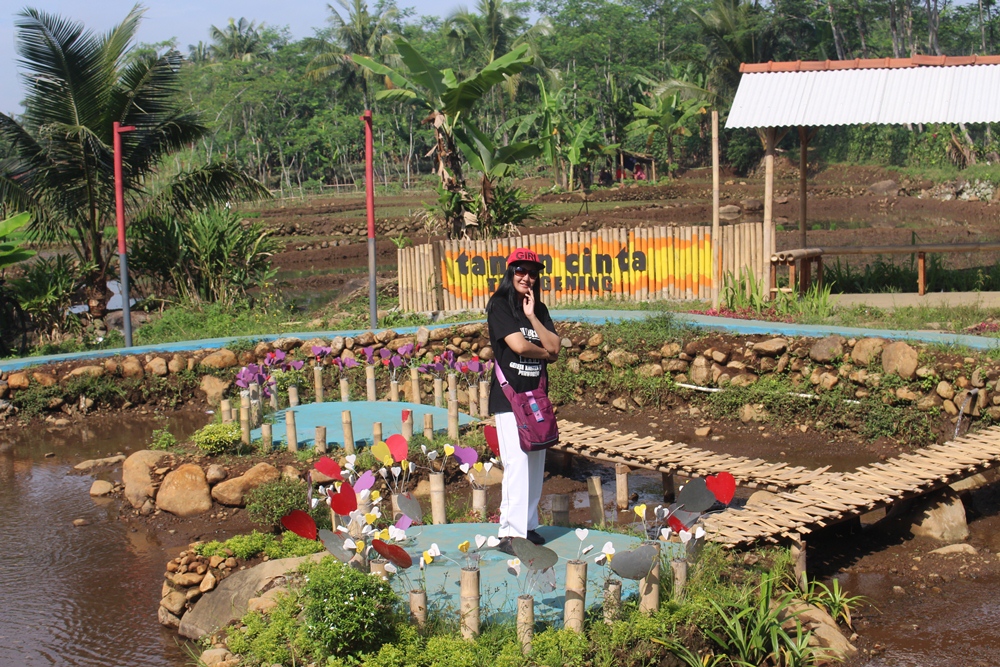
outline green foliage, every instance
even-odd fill
[[[239,422],[223,423],[219,422],[207,425],[193,434],[191,439],[200,449],[210,455],[220,455],[237,451],[241,445],[241,430]]]
[[[860,424],[860,432],[863,437],[873,439],[884,437],[924,446],[934,439],[931,429],[930,419],[926,413],[914,411],[905,407],[884,402],[880,397],[869,396],[862,400],[858,412],[864,416]]]
[[[231,306],[246,298],[249,289],[261,286],[274,277],[269,258],[279,247],[260,223],[254,222],[245,225],[234,211],[222,207],[190,214],[184,218],[178,217],[141,219],[134,225],[133,264],[136,270],[154,278],[157,289],[176,292],[183,300],[217,302]]]
[[[15,296],[24,312],[30,319],[36,329],[46,335],[54,335],[65,331],[74,332],[80,330],[80,322],[76,315],[67,312],[77,291],[82,272],[77,264],[69,255],[60,254],[50,257],[40,259],[26,266],[21,276],[11,282]]]
[[[479,238],[497,238],[512,234],[518,226],[535,217],[541,206],[526,203],[528,199],[520,189],[508,183],[499,182],[494,185],[485,186],[483,192],[467,204],[469,212],[475,216],[476,224],[480,225]],[[484,195],[487,191],[489,196]]]
[[[284,532],[281,536],[253,531],[248,534],[237,535],[222,542],[212,541],[200,545],[194,549],[200,555],[208,557],[213,556],[227,556],[231,550],[233,556],[242,560],[247,560],[263,554],[272,559],[306,556],[323,551],[323,545],[315,540],[308,540],[290,532]]]
[[[137,389],[138,383],[134,380],[123,380],[106,375],[99,377],[84,375],[71,378],[67,381],[46,387],[32,380],[28,388],[18,391],[11,399],[21,419],[26,420],[42,415],[54,400],[60,399],[66,402],[77,401],[81,395],[94,400],[96,406],[118,406],[125,401],[129,393]]]
[[[176,437],[167,429],[157,429],[152,432],[147,448],[154,450],[169,451],[175,448],[178,442]]]
[[[295,509],[307,511],[309,507],[306,485],[300,480],[282,478],[274,481],[267,482],[248,492],[246,498],[246,510],[249,517],[255,522],[274,527],[280,526],[280,519]]]
[[[589,651],[589,643],[586,635],[565,629],[548,629],[533,636],[531,658],[536,664],[548,667],[583,667]]]
[[[292,595],[278,596],[277,605],[266,615],[256,611],[247,613],[241,620],[243,627],[228,634],[228,648],[244,657],[245,664],[255,666],[264,666],[293,664],[292,660],[298,660],[305,664],[303,657],[310,654],[312,647],[302,633],[298,618],[300,608],[297,598]]]
[[[762,376],[755,382],[747,386],[726,386],[721,391],[710,394],[707,399],[708,406],[713,415],[720,417],[738,418],[742,407],[747,404],[762,404],[771,418],[781,423],[790,421],[801,415],[804,407],[809,406],[809,400],[796,396],[797,391],[785,377],[770,374]]]
[[[302,585],[304,631],[307,637],[329,655],[347,656],[374,651],[394,638],[396,625],[393,610],[397,597],[388,583],[327,557],[318,563],[306,563],[299,569],[306,582]]]
[[[739,129],[726,134],[728,138],[725,155],[728,162],[738,174],[745,175],[754,169],[760,162],[764,155],[762,143],[755,131]]]
[[[288,312],[280,309],[268,309],[245,302],[229,305],[219,303],[205,304],[183,304],[166,309],[160,317],[136,330],[134,336],[136,345],[146,345],[167,342],[223,337],[272,334],[283,329],[282,325],[288,318]],[[240,348],[239,342],[236,348],[229,348],[235,351]]]
[[[19,244],[15,243],[11,240],[5,240],[30,222],[31,216],[27,213],[21,213],[0,221],[0,273],[5,268],[21,262],[34,256],[36,252],[21,248]]]
[[[847,263],[841,263],[839,259],[825,269],[825,278],[832,289],[837,292],[851,293],[916,292],[918,288],[918,271],[914,254],[898,263],[894,258],[886,259],[877,255],[859,269]],[[941,254],[930,254],[926,256],[925,273],[927,290],[932,292],[991,291],[1000,289],[1000,266],[994,265],[961,269],[948,269]]]
[[[852,611],[868,600],[864,595],[850,596],[841,587],[838,579],[833,578],[830,587],[818,581],[810,581],[808,592],[802,597],[806,602],[822,607],[837,621],[842,621],[848,628],[852,628]]]

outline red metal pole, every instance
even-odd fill
[[[119,122],[115,121],[113,127],[114,176],[115,184],[116,219],[118,236],[118,250],[119,256],[121,293],[123,301],[123,323],[126,347],[132,347],[132,333],[130,307],[130,295],[128,279],[127,252],[125,230],[122,161],[121,133],[135,130],[135,126],[121,126]]]
[[[377,328],[376,260],[375,231],[374,202],[373,138],[372,123],[372,114],[371,110],[365,110],[362,117],[365,124],[365,161],[366,199],[368,234],[369,284],[370,318],[370,326],[373,331]]]

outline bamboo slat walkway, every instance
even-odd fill
[[[571,421],[559,420],[560,442],[554,449],[602,461],[671,474],[678,474],[689,477],[703,477],[726,471],[732,474],[740,486],[776,491],[786,490],[816,482],[826,477],[829,466],[813,469],[718,453],[667,440],[660,440],[635,434],[587,426]]]
[[[1000,427],[992,427],[949,442],[934,445],[878,463],[860,467],[852,472],[838,474],[828,473],[815,481],[765,499],[751,508],[738,509],[732,508],[705,517],[703,521],[709,539],[732,546],[762,541],[776,541],[781,538],[793,538],[808,533],[813,529],[899,501],[921,495],[1000,464]]]

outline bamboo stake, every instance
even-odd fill
[[[373,365],[366,365],[365,369],[366,383],[366,397],[369,402],[373,402],[377,400],[375,378],[375,370]]]
[[[434,407],[444,407],[443,396],[444,393],[443,388],[443,378],[435,377],[433,382],[434,402]]]
[[[590,476],[587,481],[592,523],[596,526],[602,525],[605,522],[603,489],[600,476]]]
[[[629,503],[628,478],[630,470],[629,466],[619,463],[615,465],[616,475],[616,506],[619,511],[627,510]]]
[[[671,560],[670,564],[671,566],[673,581],[673,599],[678,600],[682,599],[687,582],[688,564],[686,559],[680,560]]]
[[[228,399],[223,399],[220,403],[220,415],[223,423],[231,423],[233,420],[233,414],[231,401]]]
[[[461,569],[460,582],[460,595],[461,631],[464,639],[474,639],[479,635],[480,627],[480,569],[466,567]]]
[[[322,372],[322,367],[318,365],[313,367],[314,383],[315,402],[320,403],[324,402],[324,392]]]
[[[286,422],[286,431],[287,447],[289,452],[296,452],[298,449],[298,443],[296,427],[295,414],[293,410],[290,409],[285,412]]]
[[[479,417],[479,384],[474,382],[468,384],[469,415],[473,417]]]
[[[369,570],[371,574],[384,580],[388,580],[388,575],[385,566],[389,561],[382,559],[376,559],[369,561]]]
[[[299,400],[299,396],[298,387],[295,385],[291,385],[288,387],[289,407],[296,407],[300,404]]]
[[[802,591],[808,590],[808,579],[806,565],[806,543],[799,533],[790,533],[789,537],[791,541],[791,556],[793,560],[793,571],[796,583]]]
[[[350,401],[350,387],[348,378],[342,376],[339,381],[340,393],[341,401],[346,402]]]
[[[521,645],[523,655],[528,655],[531,651],[532,647],[534,618],[534,598],[530,595],[522,595],[518,597],[518,606],[516,626],[517,637]]]
[[[479,384],[479,396],[480,400],[479,413],[480,417],[484,419],[489,416],[489,404],[490,382],[486,380],[482,380]]]
[[[607,581],[604,587],[604,591],[603,610],[605,623],[611,625],[620,617],[622,581],[612,579]]]
[[[653,614],[659,609],[660,599],[660,560],[659,556],[660,548],[659,541],[653,543],[657,551],[657,556],[648,575],[639,581],[639,587],[640,598],[639,603],[639,611],[648,614]]]
[[[410,402],[417,404],[421,404],[419,373],[417,368],[410,368],[410,375],[411,391]]]
[[[408,442],[412,439],[414,430],[414,419],[412,410],[405,410],[406,416],[402,421],[402,435]]]
[[[432,472],[429,474],[432,517],[432,523],[435,525],[442,525],[447,523],[446,511],[444,472]]]
[[[448,404],[448,438],[456,444],[458,443],[459,435],[459,416],[458,403],[454,400],[450,400]]]
[[[355,442],[353,432],[352,416],[350,410],[344,410],[342,413],[342,421],[343,445],[346,455],[353,455],[355,452]]]
[[[250,414],[249,407],[240,407],[240,417],[241,439],[244,445],[249,445],[251,441]]]
[[[424,437],[428,440],[433,440],[434,436],[433,418],[433,414],[429,413],[425,413],[423,416],[423,433]]]
[[[661,472],[661,479],[663,495],[663,501],[669,503],[674,502],[675,496],[675,487],[673,475],[671,473]]]
[[[776,129],[770,126],[765,131],[765,180],[763,234],[764,256],[769,257],[774,251],[773,223],[774,162]],[[775,286],[770,284],[770,273],[766,272],[764,279],[764,292],[766,298],[771,298],[771,288]]]
[[[373,435],[373,445],[378,442],[384,441],[383,434],[383,427],[382,422],[377,421],[372,423]]]
[[[448,401],[457,401],[457,375],[454,373],[450,373],[447,375],[448,393]]]
[[[315,426],[315,435],[314,442],[315,452],[323,454],[327,453],[327,430],[326,426],[320,426]]]
[[[472,491],[472,506],[473,512],[477,514],[482,518],[486,516],[487,493],[485,489],[474,488]]]
[[[390,380],[390,401],[395,402],[399,402],[400,398],[399,393],[399,385],[398,381],[394,380]]]
[[[556,494],[551,497],[551,505],[552,523],[556,526],[569,526],[570,498],[569,494]]]
[[[409,592],[409,601],[410,619],[411,623],[422,629],[426,626],[427,618],[427,594],[425,590],[419,589],[414,589]]]
[[[586,608],[587,566],[586,561],[578,560],[572,560],[567,563],[564,614],[564,627],[581,634],[584,629],[584,619]]]
[[[268,423],[263,423],[261,426],[261,435],[264,447],[269,453],[273,446],[273,439],[272,424]]]

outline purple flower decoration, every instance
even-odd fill
[[[286,370],[291,369],[295,370],[299,370],[303,368],[305,362],[301,360],[293,361],[289,362],[286,366]]]
[[[461,446],[455,446],[454,457],[463,464],[474,465],[478,459],[478,454],[475,449]]]
[[[331,347],[316,346],[312,346],[311,350],[313,355],[317,361],[320,361],[327,356],[333,351]]]
[[[392,352],[387,348],[383,348],[379,351],[379,355],[383,360],[388,359],[392,356]]]
[[[402,355],[404,357],[412,355],[415,349],[414,344],[407,344],[402,346],[397,350],[398,354]]]
[[[366,358],[368,364],[374,364],[374,346],[363,347],[363,352]]]
[[[280,350],[275,350],[266,354],[263,364],[268,367],[279,364],[285,360],[286,356],[285,352],[279,349]]]

